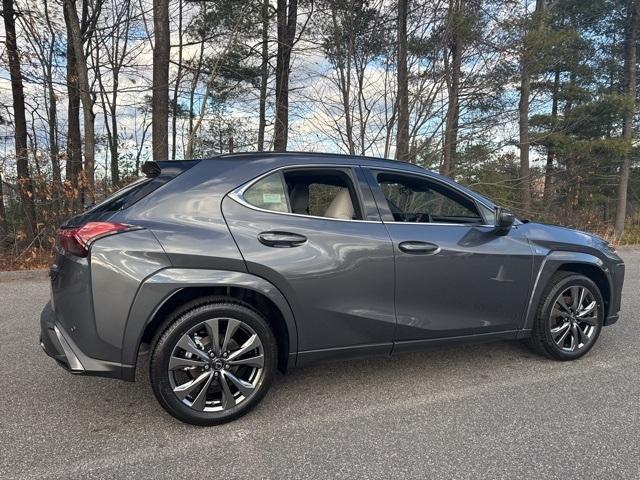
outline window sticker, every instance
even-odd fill
[[[266,203],[280,203],[282,202],[282,198],[281,194],[277,193],[263,193],[262,198],[263,196],[263,202]]]

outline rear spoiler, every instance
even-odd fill
[[[142,164],[141,171],[148,178],[155,178],[161,175],[164,177],[174,178],[195,165],[201,161],[199,160],[182,160],[178,161],[147,161]]]

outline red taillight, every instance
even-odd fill
[[[89,222],[81,227],[61,229],[58,230],[58,239],[62,248],[68,252],[80,257],[87,257],[90,244],[94,241],[101,237],[138,228],[131,225],[119,223],[105,222]]]

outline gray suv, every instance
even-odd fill
[[[519,220],[484,197],[444,177],[407,163],[362,157],[300,153],[226,154],[202,161],[147,162],[142,169],[146,176],[61,226],[51,269],[51,300],[42,311],[40,343],[46,353],[71,372],[134,380],[139,351],[150,348],[149,376],[156,398],[171,415],[190,424],[211,425],[230,421],[249,411],[266,394],[276,370],[332,359],[396,354],[458,340],[525,339],[541,354],[560,361],[581,358],[594,344],[603,326],[617,322],[625,264],[602,238],[574,230]]]

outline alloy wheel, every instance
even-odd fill
[[[566,352],[577,352],[588,346],[593,340],[597,331],[599,310],[598,303],[594,294],[589,288],[581,285],[575,285],[566,288],[557,296],[553,304],[550,315],[550,330],[551,336],[557,347]]]
[[[181,336],[174,347],[169,361],[168,374],[172,391],[180,401],[194,410],[208,412],[218,412],[230,409],[250,398],[257,390],[263,377],[264,363],[264,350],[262,342],[254,330],[244,322],[233,318],[213,318],[200,323]]]

